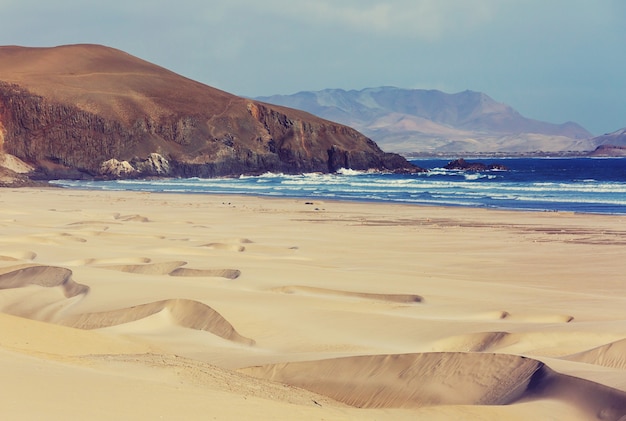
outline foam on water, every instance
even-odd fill
[[[601,160],[585,159],[532,159],[517,158],[505,160],[509,171],[467,172],[443,169],[446,160],[419,160],[415,164],[430,169],[428,173],[408,174],[375,173],[342,169],[336,174],[309,173],[297,175],[289,175],[269,172],[259,176],[241,176],[237,178],[203,179],[198,178],[180,179],[99,181],[74,181],[60,180],[55,183],[69,188],[215,194],[246,194],[285,197],[324,198],[343,200],[363,200],[453,206],[492,207],[496,208],[570,211],[626,214],[626,159]]]

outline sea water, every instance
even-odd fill
[[[60,180],[53,182],[67,188],[208,194],[238,194],[294,198],[392,202],[422,205],[459,206],[505,209],[547,211],[570,211],[587,213],[626,214],[626,158],[509,158],[505,159],[481,159],[477,161],[487,164],[498,163],[505,165],[509,170],[474,172],[443,169],[450,159],[414,159],[413,163],[430,171],[425,173],[407,174],[374,173],[341,169],[337,174],[321,174],[317,173],[294,175],[268,173],[260,176],[242,176],[234,178],[197,179],[172,178],[153,180],[80,181]]]

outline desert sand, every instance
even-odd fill
[[[523,212],[230,196],[133,193],[24,188],[0,190],[0,411],[3,419],[38,420],[208,420],[256,419],[279,420],[626,420],[626,217],[549,212]]]

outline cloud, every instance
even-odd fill
[[[452,92],[468,89],[483,91],[500,101],[510,103],[527,116],[553,121],[576,120],[595,132],[623,126],[625,79],[622,74],[626,63],[626,56],[622,53],[625,36],[626,1],[620,0],[593,2],[586,0],[329,0],[165,0],[0,0],[0,45],[46,46],[87,42],[103,44],[118,48],[197,80],[241,95],[265,95],[328,88],[356,89],[384,85],[441,89]]]
[[[468,30],[487,22],[493,18],[500,2],[493,0],[475,0],[471,2],[431,0],[389,0],[385,1],[369,0],[344,0],[340,1],[318,0],[269,0],[262,2],[243,0],[230,0],[228,4],[248,13],[259,13],[266,16],[273,15],[277,20],[286,19],[294,20],[311,27],[326,28],[330,27],[392,37],[400,36],[421,39],[436,39],[447,33]]]

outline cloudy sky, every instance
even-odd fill
[[[596,135],[626,127],[626,1],[620,0],[165,0],[0,0],[0,45],[49,46],[76,43],[96,43],[115,47],[196,80],[238,95],[257,96],[330,88],[355,89],[383,86],[442,90],[451,93],[468,89],[484,92],[496,100],[511,105],[526,116],[555,123],[575,121]]]

